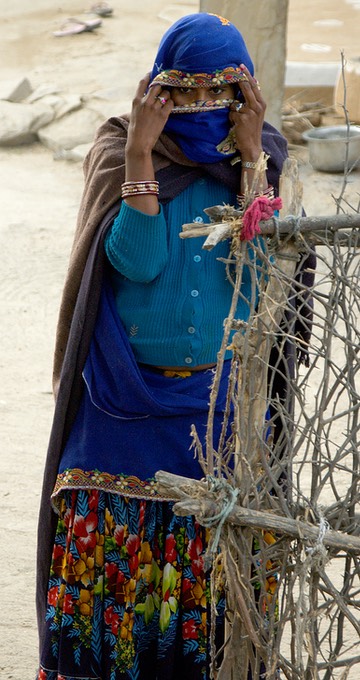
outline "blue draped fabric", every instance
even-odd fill
[[[214,14],[200,12],[182,17],[171,26],[164,35],[160,43],[151,75],[151,80],[160,72],[171,69],[177,69],[184,72],[195,73],[212,73],[230,66],[237,68],[243,62],[252,75],[254,68],[244,40],[238,29],[227,20]]]
[[[85,388],[79,410],[61,459],[59,472],[74,468],[85,470],[101,470],[111,474],[131,475],[143,480],[152,478],[159,469],[201,479],[203,473],[191,449],[190,427],[194,424],[203,443],[206,429],[210,389],[213,377],[212,370],[193,372],[189,378],[169,378],[151,368],[138,366],[116,310],[113,293],[109,283],[105,282],[102,292],[98,316],[89,354],[83,373]],[[214,433],[215,447],[221,430],[230,362],[227,361],[223,372],[216,413]]]
[[[151,80],[164,71],[175,69],[185,74],[193,74],[197,73],[216,74],[229,67],[237,68],[243,63],[253,76],[254,68],[243,37],[236,27],[227,20],[214,14],[200,12],[183,17],[172,25],[162,38],[151,74]],[[204,163],[214,163],[227,157],[223,152],[217,150],[216,146],[227,137],[230,129],[229,111],[226,107],[213,111],[206,111],[182,114],[171,114],[163,130],[173,135],[186,156],[193,161]]]
[[[234,156],[234,152],[230,154],[225,154],[217,150],[217,146],[226,139],[230,129],[228,108],[220,108],[216,110],[195,113],[175,114],[170,115],[165,127],[165,131],[175,135],[176,141],[186,156],[193,161],[203,163],[215,163],[227,157]]]

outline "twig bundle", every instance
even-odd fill
[[[289,178],[283,180],[281,194],[286,206],[280,222],[263,223],[262,237],[247,244],[238,238],[240,215],[228,206],[208,209],[212,219],[212,246],[231,230],[233,239],[230,257],[224,264],[233,285],[233,300],[226,323],[210,400],[205,452],[194,429],[194,445],[204,472],[203,483],[158,473],[158,482],[176,494],[175,513],[192,514],[211,531],[208,558],[223,569],[227,598],[227,639],[221,655],[213,655],[212,676],[218,680],[248,680],[249,670],[254,680],[262,676],[269,680],[278,678],[279,669],[288,680],[347,678],[359,660],[360,554],[359,499],[360,367],[360,215],[355,213],[352,220],[334,217],[330,227],[311,218],[305,228],[300,216],[301,190],[291,165]],[[223,429],[219,441],[214,441],[213,418],[225,351],[231,342],[233,355]],[[301,263],[316,243],[320,243],[315,290],[307,291],[295,276]],[[299,365],[292,361],[295,351],[304,358],[308,349],[298,341],[297,330],[309,310],[311,292],[315,307],[309,360]],[[237,301],[241,298],[241,280],[245,266],[251,272],[252,294],[247,322],[236,320]],[[294,309],[294,296],[302,303]],[[345,235],[341,230],[342,222],[347,222]]]

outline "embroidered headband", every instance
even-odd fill
[[[151,86],[159,84],[163,86],[172,87],[203,88],[209,88],[224,85],[237,83],[241,81],[248,80],[246,75],[240,67],[235,68],[230,66],[221,70],[217,70],[213,73],[188,73],[174,69],[170,69],[162,71],[152,79]]]

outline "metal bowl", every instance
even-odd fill
[[[326,172],[341,172],[345,169],[346,149],[347,143],[349,148],[348,155],[348,169],[351,169],[360,163],[360,126],[332,126],[315,128],[303,132],[303,138],[307,141],[309,149],[309,160],[314,169]]]

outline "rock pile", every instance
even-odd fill
[[[0,86],[0,146],[18,146],[39,141],[53,152],[56,159],[82,160],[91,144],[97,127],[107,118],[106,104],[99,106],[99,100],[114,99],[114,95],[99,94],[92,97],[75,94],[62,93],[55,85],[42,85],[34,90],[27,77],[17,82],[2,82]]]

